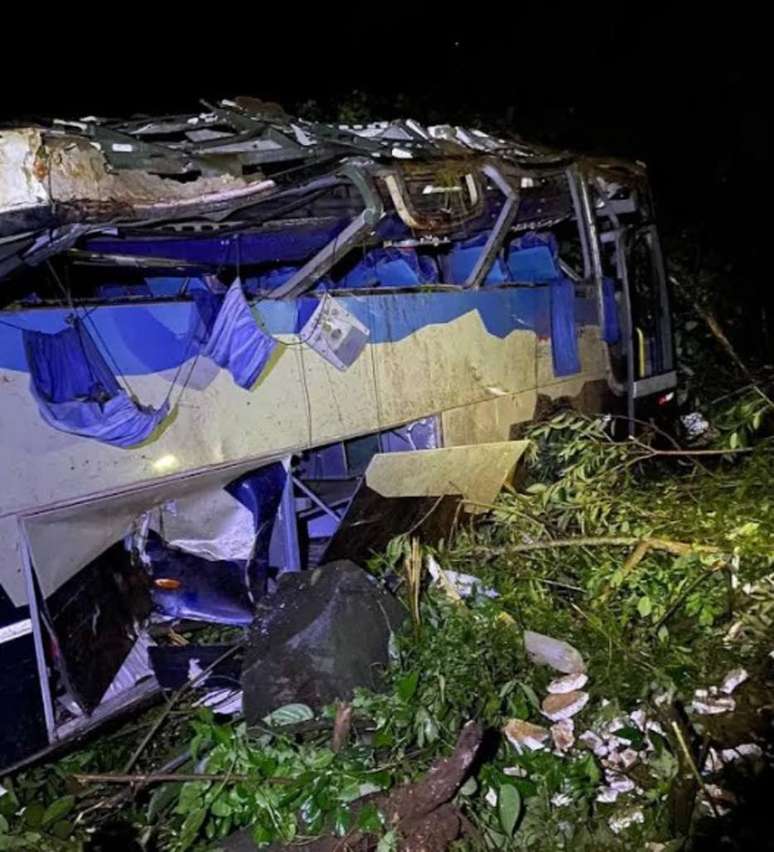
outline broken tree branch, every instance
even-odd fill
[[[614,546],[621,547],[628,547],[646,545],[648,550],[658,550],[680,556],[692,553],[712,553],[719,554],[723,552],[720,548],[712,545],[685,542],[656,538],[646,538],[627,536],[600,536],[598,537],[579,537],[550,540],[544,540],[519,544],[512,544],[494,548],[487,547],[483,549],[487,554],[492,555],[533,552],[550,549],[579,547]]]
[[[147,785],[161,783],[205,782],[235,783],[253,780],[265,783],[282,785],[293,783],[293,779],[278,777],[259,779],[255,776],[235,774],[181,773],[116,774],[108,773],[78,773],[70,776],[80,783],[87,784],[95,783],[100,784],[136,784]]]
[[[352,725],[352,720],[353,708],[351,703],[343,702],[337,705],[332,738],[331,748],[334,753],[340,752],[346,744],[349,737]]]
[[[234,654],[238,650],[243,647],[244,642],[240,642],[231,647],[206,668],[178,689],[170,698],[166,706],[131,756],[124,768],[124,773],[129,773],[149,743],[168,717],[174,707],[184,694],[207,676],[223,661]]]

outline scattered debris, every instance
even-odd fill
[[[426,562],[428,572],[435,583],[445,590],[453,599],[468,598],[472,596],[481,596],[493,599],[499,596],[496,591],[485,587],[479,578],[472,575],[461,573],[446,569],[442,569],[438,563],[432,555],[427,555]]]
[[[561,752],[565,752],[572,748],[575,742],[574,729],[574,723],[572,719],[563,719],[552,725],[550,730],[554,745],[557,750]]]
[[[713,747],[708,748],[707,756],[703,767],[703,771],[710,774],[721,772],[725,766],[743,760],[750,760],[761,759],[763,756],[763,750],[757,743],[744,743],[731,748],[727,748],[719,750]]]
[[[242,712],[243,706],[243,695],[241,689],[231,689],[223,688],[213,690],[207,693],[194,702],[194,706],[209,707],[213,712],[224,715],[234,715]]]
[[[700,689],[695,691],[694,695],[694,699],[690,706],[691,711],[700,715],[714,715],[734,711],[736,704],[735,700],[731,696],[714,695],[707,690]]]
[[[542,713],[548,718],[553,721],[558,721],[568,719],[582,710],[588,702],[589,696],[588,692],[578,691],[562,694],[549,694],[544,700],[542,704]]]
[[[730,695],[739,685],[748,680],[749,676],[748,672],[743,668],[736,668],[729,672],[725,677],[719,688],[721,692]]]
[[[711,428],[708,420],[699,412],[692,412],[679,418],[686,432],[686,435],[689,441],[695,441],[704,436]]]
[[[523,720],[510,719],[503,728],[503,734],[520,754],[524,749],[537,750],[545,748],[545,743],[549,736],[549,731],[542,727]]]
[[[524,635],[525,648],[532,662],[541,665],[546,665],[566,674],[575,674],[584,672],[586,667],[581,654],[569,643],[533,631],[525,630]]]
[[[611,818],[609,822],[610,827],[614,834],[618,834],[635,824],[640,824],[644,823],[644,816],[643,811],[639,808],[633,808]]]
[[[631,792],[635,789],[635,784],[633,780],[623,775],[608,770],[605,774],[607,784],[598,791],[596,798],[597,802],[615,802],[619,795]]]
[[[584,673],[580,672],[575,674],[570,674],[554,680],[549,683],[547,688],[549,693],[556,694],[563,694],[581,689],[588,683],[588,676]]]
[[[737,803],[736,796],[731,792],[715,784],[705,784],[703,787],[703,795],[700,801],[700,805],[710,814],[714,816],[723,816],[729,813],[731,807]]]

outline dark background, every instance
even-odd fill
[[[649,165],[663,231],[676,252],[693,258],[686,262],[722,273],[756,313],[765,312],[770,295],[761,301],[760,289],[774,290],[765,277],[770,197],[766,22],[743,7],[650,13],[637,4],[607,8],[598,4],[568,13],[559,4],[530,9],[398,3],[291,7],[279,14],[264,6],[191,5],[164,12],[165,6],[116,5],[75,13],[72,6],[57,12],[36,6],[23,27],[5,27],[6,46],[0,60],[0,120],[55,116],[159,114],[200,110],[200,101],[245,94],[280,103],[286,110],[317,118],[388,118],[400,115],[428,122],[456,122],[509,131],[546,143],[643,160]]]

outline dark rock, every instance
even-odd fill
[[[255,723],[277,708],[290,703],[304,703],[316,709],[332,702],[351,698],[355,687],[380,688],[381,673],[388,663],[389,633],[398,629],[406,614],[402,605],[371,576],[352,562],[337,561],[308,572],[282,574],[275,594],[261,600],[250,632],[243,665],[244,711],[248,724]]]

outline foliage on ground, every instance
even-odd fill
[[[755,667],[769,640],[774,611],[774,499],[770,492],[774,463],[771,443],[754,439],[771,413],[754,390],[732,401],[716,424],[715,446],[724,453],[693,458],[660,453],[646,436],[619,444],[610,439],[606,421],[567,412],[531,429],[532,451],[525,482],[502,496],[482,522],[462,524],[453,540],[421,556],[432,556],[443,569],[476,575],[497,597],[481,594],[455,601],[442,588],[404,572],[411,542],[399,538],[369,566],[376,575],[402,577],[402,595],[420,582],[417,623],[393,641],[387,691],[355,695],[353,735],[344,751],[333,753],[329,738],[335,707],[324,710],[316,732],[300,734],[299,723],[310,722],[309,708],[290,707],[255,730],[200,710],[184,716],[176,735],[192,742],[192,755],[181,771],[207,771],[220,779],[160,785],[114,799],[117,788],[74,785],[73,772],[117,769],[135,745],[138,734],[115,738],[46,767],[3,780],[0,801],[0,849],[78,850],[88,845],[120,811],[145,849],[205,849],[239,827],[248,827],[258,843],[289,842],[328,832],[343,835],[354,827],[349,805],[358,798],[420,776],[436,757],[449,753],[464,722],[472,717],[496,733],[509,718],[544,723],[539,704],[552,673],[529,662],[523,650],[522,629],[547,633],[575,644],[587,662],[592,699],[577,720],[578,728],[599,726],[636,706],[657,714],[654,697],[665,694],[687,700],[695,688],[715,683],[735,664]],[[680,746],[667,733],[652,736],[652,752],[637,778],[639,794],[614,805],[596,801],[603,770],[591,751],[516,753],[506,739],[495,740],[475,776],[461,790],[458,803],[476,829],[466,844],[486,849],[643,849],[646,840],[677,844],[669,801],[680,764]],[[393,848],[397,839],[381,813],[367,806],[358,813],[357,826],[382,837],[382,849]],[[636,563],[626,563],[638,540],[668,540],[688,545],[678,556],[666,549],[648,549]],[[617,835],[610,829],[610,816],[635,803],[643,819]],[[139,769],[150,771],[164,762],[162,747],[143,756]],[[624,732],[635,750],[645,746],[637,731]],[[580,537],[588,544],[557,547],[553,543]]]

